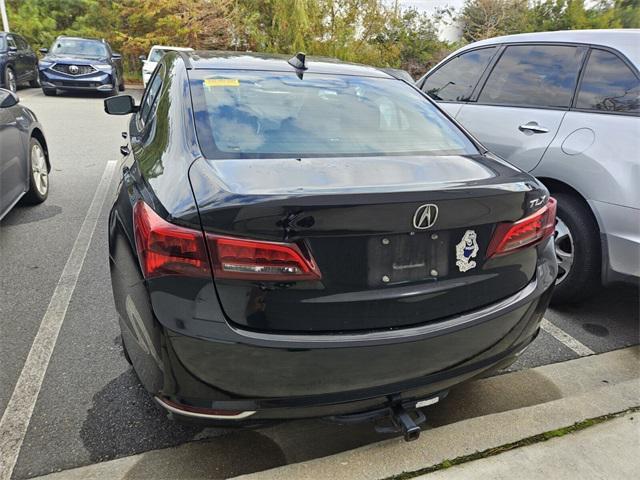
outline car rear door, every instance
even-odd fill
[[[489,149],[511,163],[526,171],[531,171],[539,162],[558,131],[561,123],[571,104],[580,70],[586,53],[587,48],[571,45],[537,44],[506,45],[497,56],[489,74],[481,88],[477,89],[470,101],[462,106],[455,118],[481,141]]]
[[[452,57],[427,74],[425,78],[418,82],[421,89],[434,100],[438,102],[440,106],[452,116],[456,117],[462,105],[470,100],[477,84],[499,49],[498,46],[489,46],[465,51]]]
[[[20,75],[22,80],[32,80],[37,78],[37,59],[35,53],[31,48],[24,38],[23,38],[15,34],[15,38],[19,53],[20,63]]]

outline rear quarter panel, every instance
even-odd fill
[[[163,84],[155,112],[155,119],[140,130],[134,114],[129,125],[131,154],[125,157],[121,163],[122,177],[117,188],[109,219],[109,244],[111,277],[115,303],[125,344],[142,382],[149,391],[159,391],[165,381],[161,359],[164,353],[162,342],[162,326],[156,321],[157,316],[189,315],[192,310],[188,304],[184,313],[177,312],[185,303],[170,300],[180,296],[180,292],[169,290],[162,291],[162,285],[144,280],[141,272],[135,246],[133,226],[133,205],[140,200],[144,200],[161,216],[178,223],[183,215],[197,222],[197,214],[187,175],[189,167],[197,153],[190,107],[190,94],[185,67],[181,60],[167,59]],[[163,309],[166,304],[174,306],[169,310]],[[187,298],[187,303],[195,299]]]
[[[572,187],[588,200],[603,202],[640,209],[640,189],[638,185],[640,178],[640,117],[632,116],[571,111],[567,113],[557,134],[540,163],[531,173],[542,178],[551,178],[564,182]]]

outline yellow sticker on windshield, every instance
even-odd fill
[[[237,87],[240,85],[238,79],[217,79],[209,78],[204,80],[204,85],[207,87]]]

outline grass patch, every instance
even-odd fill
[[[489,457],[518,448],[542,442],[576,432],[626,414],[640,411],[640,407],[633,407],[633,408],[618,412],[584,420],[569,426],[549,431],[526,438],[518,441],[451,459],[446,459],[438,464],[415,471],[411,472],[405,472],[388,478],[387,480],[406,480],[430,473],[439,470],[445,469],[471,461]]]
[[[123,76],[126,84],[142,84],[142,76],[141,71],[125,71]]]

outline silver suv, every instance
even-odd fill
[[[590,30],[535,33],[499,37],[467,45],[450,55],[418,81],[417,85],[493,152],[543,181],[558,202],[558,220],[556,230],[556,249],[560,266],[554,298],[555,302],[574,302],[588,297],[602,282],[608,284],[617,281],[637,282],[640,275],[640,54],[640,30]]]

